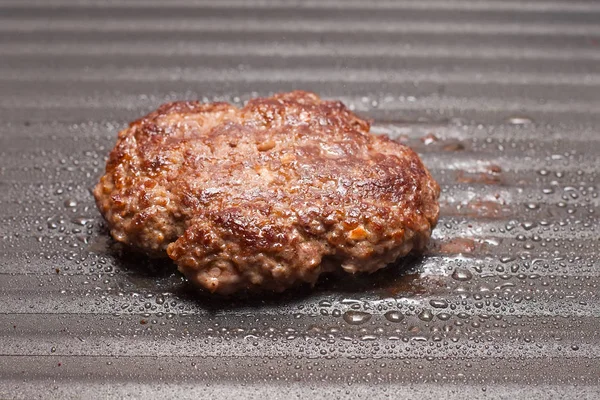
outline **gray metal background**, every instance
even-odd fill
[[[356,1],[324,0],[293,3],[273,0],[251,2],[103,1],[2,1],[0,13],[0,398],[242,397],[469,398],[597,398],[600,394],[600,281],[598,199],[600,143],[600,3],[589,1]],[[164,102],[179,99],[229,100],[240,103],[252,96],[293,89],[315,90],[325,97],[340,98],[356,111],[375,120],[374,129],[415,147],[442,186],[442,216],[427,255],[369,277],[324,281],[315,288],[260,300],[217,300],[193,292],[171,266],[125,254],[110,241],[89,191],[100,175],[119,128]]]

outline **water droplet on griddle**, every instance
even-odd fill
[[[533,210],[539,209],[539,204],[535,203],[526,203],[525,205],[528,209]]]
[[[93,221],[93,219],[92,218],[80,217],[76,217],[71,220],[74,224],[84,226]]]
[[[532,119],[527,117],[521,116],[514,116],[507,119],[508,123],[512,125],[523,125],[530,124],[534,121]]]
[[[428,322],[432,320],[434,316],[430,309],[424,309],[418,314],[418,318],[424,321]]]
[[[73,199],[68,199],[64,201],[64,206],[68,208],[73,208],[77,206],[77,201]]]
[[[452,278],[459,281],[467,281],[471,279],[472,279],[473,275],[472,274],[469,270],[461,268],[456,268],[452,274]]]
[[[400,312],[396,311],[389,311],[385,313],[384,316],[388,321],[396,323],[402,321],[404,317]]]
[[[343,316],[344,321],[352,325],[359,325],[365,323],[371,319],[372,315],[369,313],[359,311],[355,311],[352,310],[345,312]]]
[[[520,225],[526,230],[530,230],[537,226],[538,225],[534,222],[524,222]]]
[[[448,307],[448,303],[446,300],[442,299],[431,299],[429,303],[432,307],[437,308],[446,308]]]

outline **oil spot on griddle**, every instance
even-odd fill
[[[89,244],[86,249],[86,251],[97,254],[107,254],[114,250],[116,244],[110,237],[107,232],[106,234],[100,235],[95,236],[93,240]]]
[[[428,254],[467,254],[485,250],[487,244],[471,238],[457,237],[442,241],[435,239],[429,249]]]
[[[502,168],[499,166],[495,164],[491,164],[487,166],[486,165],[486,170],[493,174],[499,174],[502,172]]]
[[[453,138],[448,138],[440,139],[435,133],[430,132],[418,139],[409,140],[407,139],[401,141],[417,151],[430,152],[440,151],[447,152],[458,152],[466,150],[467,146],[461,140]]]
[[[465,149],[465,145],[461,143],[457,142],[453,142],[453,143],[444,144],[442,148],[443,151],[451,152],[464,151]]]
[[[439,138],[432,133],[428,133],[427,135],[421,138],[421,141],[426,145],[434,144],[435,143],[439,141]]]
[[[464,215],[468,216],[489,218],[492,219],[503,218],[509,215],[510,209],[506,205],[499,201],[481,200],[471,200],[464,209],[465,211]]]
[[[497,198],[491,196],[485,199],[479,198],[474,198],[469,201],[456,204],[450,204],[444,201],[440,202],[441,211],[442,215],[451,216],[456,216],[478,218],[497,219],[506,218],[512,214],[511,208],[503,201],[499,194]]]
[[[486,172],[473,172],[465,171],[461,170],[456,173],[456,181],[459,183],[470,183],[492,185],[503,185],[504,183],[503,179],[501,175],[502,170],[499,166],[495,165],[490,165],[486,167]]]
[[[427,295],[437,292],[441,287],[445,286],[445,279],[443,276],[433,275],[428,275],[419,273],[400,275],[395,279],[392,280],[382,288],[382,294],[385,296],[398,296],[409,297],[417,295]]]

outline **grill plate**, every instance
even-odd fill
[[[600,393],[600,348],[598,183],[600,84],[600,5],[594,2],[433,1],[414,2],[310,1],[138,2],[28,1],[4,1],[0,6],[0,254],[0,398],[138,398],[247,397],[380,398],[405,396],[429,398],[533,397],[596,398]],[[368,277],[323,280],[314,290],[302,289],[269,299],[224,300],[196,294],[169,265],[129,255],[110,240],[89,191],[100,175],[119,128],[163,103],[177,99],[225,100],[241,104],[250,97],[293,89],[314,90],[324,97],[340,99],[362,115],[374,118],[374,132],[390,135],[417,150],[442,187],[442,215],[428,253]]]

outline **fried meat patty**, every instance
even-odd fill
[[[321,273],[341,268],[350,273],[375,271],[414,250],[423,250],[437,221],[439,188],[416,154],[409,148],[385,137],[369,134],[370,123],[351,112],[339,101],[323,101],[313,93],[296,91],[251,100],[241,109],[227,103],[176,102],[163,105],[119,133],[118,140],[107,161],[106,172],[93,191],[98,207],[107,221],[114,239],[155,256],[168,255],[189,279],[212,292],[227,294],[241,290],[263,289],[281,291],[302,281],[314,284]]]

